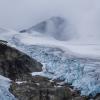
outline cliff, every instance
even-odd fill
[[[32,72],[36,72],[35,71],[37,72],[42,70],[42,64],[41,64],[34,59],[31,58],[27,55],[21,52],[14,48],[7,45],[8,44],[0,43],[0,75],[2,75],[11,79],[12,80],[18,79],[19,78],[23,78],[23,76],[28,74]]]

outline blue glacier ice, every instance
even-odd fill
[[[77,56],[72,53],[66,53],[63,49],[55,47],[52,47],[40,45],[29,45],[21,43],[19,38],[17,37],[19,36],[15,36],[10,40],[11,44],[15,45],[15,47],[22,51],[26,53],[33,58],[34,58],[40,62],[44,65],[43,71],[41,72],[35,72],[31,74],[34,75],[40,75],[45,76],[53,80],[56,79],[62,80],[63,82],[71,84],[73,86],[75,87],[73,88],[81,91],[81,95],[90,95],[94,96],[98,93],[100,93],[100,59],[92,58],[87,57]]]
[[[5,40],[6,40],[10,43],[7,45],[9,45],[13,46],[21,51],[22,51],[27,54],[31,57],[36,59],[36,60],[40,62],[44,65],[43,67],[43,71],[41,72],[35,72],[31,74],[34,75],[40,75],[45,76],[53,80],[57,79],[62,80],[62,82],[68,83],[74,87],[74,89],[79,90],[80,90],[82,96],[83,95],[90,95],[94,96],[98,93],[100,93],[100,59],[91,57],[79,56],[79,55],[72,52],[71,51],[65,52],[63,48],[54,46],[34,44],[32,46],[32,42],[31,44],[27,44],[28,40],[30,41],[34,38],[31,38],[31,36],[35,36],[31,34],[33,33],[17,33],[19,34],[14,34],[9,37],[6,36]],[[31,41],[34,42],[37,41],[35,40]],[[27,35],[26,36],[26,37],[23,36]],[[26,39],[27,38],[29,39]]]

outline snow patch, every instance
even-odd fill
[[[16,99],[15,98],[9,91],[10,86],[11,84],[11,80],[7,78],[0,75],[0,100],[18,100]]]

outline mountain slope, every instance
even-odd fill
[[[44,65],[43,70],[42,72],[36,73],[32,73],[32,75],[39,75],[46,76],[52,79],[52,80],[59,79],[66,83],[68,83],[72,85],[76,89],[80,90],[82,95],[90,95],[94,96],[98,93],[100,93],[100,83],[99,85],[100,77],[100,54],[99,56],[100,51],[100,47],[97,45],[96,44],[94,49],[94,45],[90,44],[92,45],[84,44],[86,45],[78,44],[71,44],[68,42],[64,41],[64,42],[56,40],[53,38],[49,36],[44,35],[38,32],[33,31],[32,33],[26,33],[28,32],[14,34],[13,36],[9,38],[5,38],[5,40],[9,41],[9,44],[26,53],[33,58],[37,59],[40,62]],[[82,55],[85,54],[87,55]],[[87,47],[88,45],[88,49]],[[93,52],[92,50],[93,48]],[[82,51],[84,52],[81,52]]]
[[[35,60],[31,58],[25,54],[21,52],[16,49],[9,46],[3,42],[0,41],[0,100],[16,100],[16,99],[9,91],[10,86],[12,81],[11,80],[15,81],[17,79],[22,79],[26,77],[27,74],[28,76],[31,72],[35,71],[38,72],[36,71],[41,71],[42,67],[42,65],[38,62]],[[5,78],[6,77],[8,78]]]
[[[100,69],[100,59],[92,57],[87,56],[87,57],[78,54],[70,51],[72,49],[64,49],[64,47],[62,46],[58,46],[60,45],[59,43],[58,45],[56,40],[45,37],[43,37],[40,35],[34,35],[35,33],[34,31],[34,34],[24,33],[18,35],[18,34],[13,37],[15,38],[12,38],[12,42],[10,41],[12,44],[16,46],[16,47],[24,52],[33,58],[37,59],[40,62],[44,65],[43,70],[43,72],[36,73],[32,73],[33,77],[35,75],[40,75],[48,77],[52,79],[52,80],[59,79],[66,83],[73,84],[71,85],[75,87],[75,89],[81,90],[81,94],[84,95],[90,95],[94,96],[98,93],[100,92],[100,83],[99,85],[100,75],[99,71]],[[44,41],[41,40],[43,39]],[[40,40],[37,40],[38,39]]]
[[[34,26],[31,27],[31,28],[20,31],[21,33],[25,32],[30,33],[34,33],[34,31],[38,32],[45,35],[50,36],[58,40],[62,40],[62,41],[66,40],[66,41],[71,39],[73,36],[71,36],[75,34],[72,34],[72,30],[68,21],[67,21],[62,17],[51,17],[51,18],[39,23]]]
[[[23,77],[23,74],[27,74],[32,72],[34,71],[38,72],[36,71],[41,71],[42,67],[42,65],[38,62],[35,60],[30,58],[30,57],[23,53],[15,49],[10,47],[5,44],[0,43],[0,74],[6,77],[8,77],[12,79],[13,80],[17,79],[15,78],[19,78]]]

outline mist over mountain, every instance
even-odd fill
[[[71,29],[71,25],[70,24],[67,20],[62,17],[52,17],[39,23],[34,26],[33,26],[30,28],[19,31],[22,33],[26,32],[35,34],[34,33],[34,31],[36,31],[44,35],[50,36],[58,40],[65,41],[67,41],[73,38],[75,38],[74,35],[75,35],[73,31],[73,29]]]
[[[40,0],[35,1],[31,0],[20,0],[22,1],[17,0],[13,1],[13,0],[8,1],[4,0],[0,0],[0,13],[1,11],[0,18],[0,26],[2,27],[14,29],[19,30],[23,29],[36,25],[36,24],[52,17],[53,16],[59,16],[64,18],[68,21],[71,26],[70,26],[73,31],[73,35],[74,33],[76,37],[74,38],[78,41],[86,41],[90,43],[99,43],[100,31],[100,27],[99,29],[100,23],[100,15],[99,13],[100,9],[100,5],[99,7],[100,1],[98,0],[81,0],[83,1],[78,0],[72,1],[74,0],[44,0],[40,1]],[[66,36],[65,34],[64,32],[64,36]],[[66,33],[67,35],[67,32]]]

